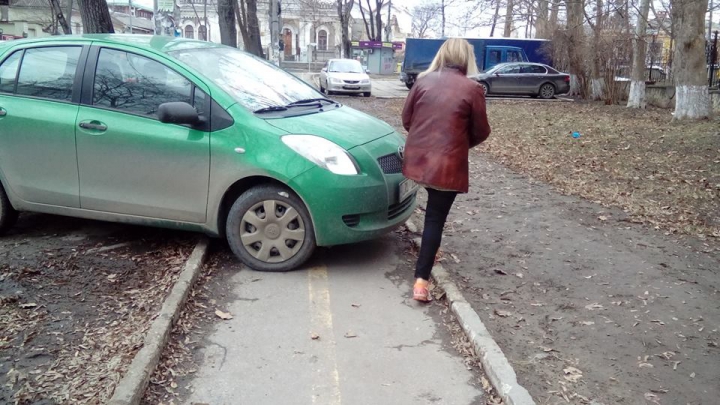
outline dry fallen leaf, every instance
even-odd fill
[[[313,340],[317,340],[321,337],[315,333],[312,333],[311,335],[311,339]]]
[[[583,377],[582,372],[582,371],[574,367],[568,367],[564,369],[563,370],[565,374],[564,378],[568,381],[572,382],[576,382]]]
[[[458,264],[461,262],[457,256],[455,254],[451,254],[451,256],[457,265]]]
[[[37,307],[37,304],[35,303],[29,303],[25,304],[21,304],[20,307],[24,309],[32,308]]]
[[[497,309],[493,312],[495,312],[495,314],[501,317],[508,317],[512,316],[513,313],[509,311],[499,310]]]
[[[523,273],[516,273],[516,276],[521,279],[525,277],[524,276]]]
[[[346,333],[345,333],[344,337],[347,338],[354,338],[358,336],[354,333],[352,332],[348,332]]]
[[[604,308],[603,305],[597,304],[599,303],[593,303],[595,304],[590,304],[585,306],[585,308],[589,310],[602,309]]]
[[[504,271],[500,269],[496,269],[493,271],[497,274],[503,275],[507,275],[507,272]]]
[[[352,307],[356,308],[360,308],[362,306],[359,304],[351,304]]]
[[[584,321],[580,322],[581,325],[588,326],[593,325],[596,323],[592,321]]]
[[[215,310],[215,315],[224,320],[228,320],[233,319],[233,316],[229,313],[224,312],[219,310]]]
[[[607,219],[607,216],[600,216],[597,218],[601,221],[607,221],[608,217]]]

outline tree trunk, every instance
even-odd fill
[[[504,37],[509,38],[511,34],[512,30],[513,22],[513,16],[514,0],[507,0],[506,14],[505,16]]]
[[[376,14],[375,18],[376,24],[376,34],[375,41],[382,41],[383,24],[382,23],[382,10],[383,0],[376,0],[376,8],[375,12]],[[388,24],[390,23],[388,20]]]
[[[561,1],[559,0],[553,0],[552,6],[550,14],[550,17],[547,29],[548,30],[547,35],[549,39],[553,34],[557,28],[559,10]]]
[[[627,105],[628,108],[646,108],[645,68],[646,52],[647,45],[645,39],[647,28],[647,20],[649,12],[650,0],[641,0],[635,38],[633,44],[633,61],[632,76],[629,97]]]
[[[568,49],[569,63],[571,78],[571,83],[570,96],[586,96],[586,77],[584,67],[585,54],[584,56],[585,42],[584,27],[583,23],[584,19],[584,0],[567,0],[567,13],[569,41]]]
[[[238,0],[240,1],[237,8],[237,17],[243,40],[244,50],[259,57],[264,58],[264,53],[262,48],[257,11],[257,0]]]
[[[591,78],[591,100],[603,100],[605,97],[605,80],[603,76],[602,64],[603,64],[605,56],[602,47],[603,14],[603,0],[596,0],[596,16],[594,28],[593,43],[593,54]]]
[[[493,37],[495,32],[496,27],[499,17],[499,13],[501,5],[500,0],[496,0],[496,7],[494,15],[492,21],[490,36],[491,37]]]
[[[359,0],[360,2],[359,6],[361,14],[365,27],[368,40],[372,40],[372,37],[370,25],[364,11],[361,0]],[[368,12],[370,15],[371,21],[372,19],[372,12],[369,8]],[[369,0],[366,0],[368,4],[368,8],[370,5]]]
[[[351,43],[349,29],[349,23],[351,16],[351,12],[354,6],[354,0],[336,0],[337,2],[338,17],[340,18],[341,26],[342,43],[342,47],[343,57],[350,58],[351,54]]]
[[[218,0],[218,12],[221,42],[221,43],[228,46],[237,47],[237,33],[235,11],[235,0]]]
[[[84,29],[84,33],[88,34],[99,33],[115,33],[114,29],[106,0],[78,0],[80,8],[80,12]]]
[[[672,10],[672,16],[676,29],[676,43],[673,68],[676,84],[676,105],[673,120],[709,118],[711,112],[706,69],[704,24],[708,4],[708,0],[675,0]]]
[[[446,20],[446,0],[441,0],[441,37],[445,38]]]
[[[71,26],[65,18],[64,13],[60,4],[59,5],[59,0],[50,0],[51,9],[53,13],[54,17],[59,24],[63,31],[64,35],[71,35],[72,31]]]
[[[541,39],[545,39],[549,38],[548,27],[549,5],[549,0],[539,0],[538,14],[535,25],[536,27],[535,37]]]

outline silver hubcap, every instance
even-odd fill
[[[241,239],[245,249],[256,259],[269,263],[279,263],[290,259],[296,255],[302,246],[306,232],[302,218],[294,208],[285,202],[276,200],[267,200],[256,204],[245,213],[241,222]]]
[[[541,92],[542,96],[548,98],[553,96],[554,95],[554,91],[552,87],[548,85],[546,85],[542,87]]]
[[[483,84],[481,84],[481,86],[483,90],[484,94],[487,94],[488,93],[488,89],[487,85]]]

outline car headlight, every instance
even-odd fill
[[[354,160],[346,150],[332,142],[322,137],[311,135],[286,135],[281,138],[286,145],[305,158],[323,168],[340,175],[356,175],[360,173],[357,165]]]
[[[363,79],[362,81],[361,79],[361,84],[370,84],[370,80],[368,79]]]
[[[329,79],[330,83],[335,84],[342,84],[342,80],[341,80],[337,78],[331,78]]]

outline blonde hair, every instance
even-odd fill
[[[428,69],[420,74],[419,77],[422,77],[431,72],[442,71],[444,68],[451,67],[461,68],[467,76],[478,74],[478,70],[476,62],[474,49],[467,40],[460,38],[452,38],[445,41],[439,50]]]

